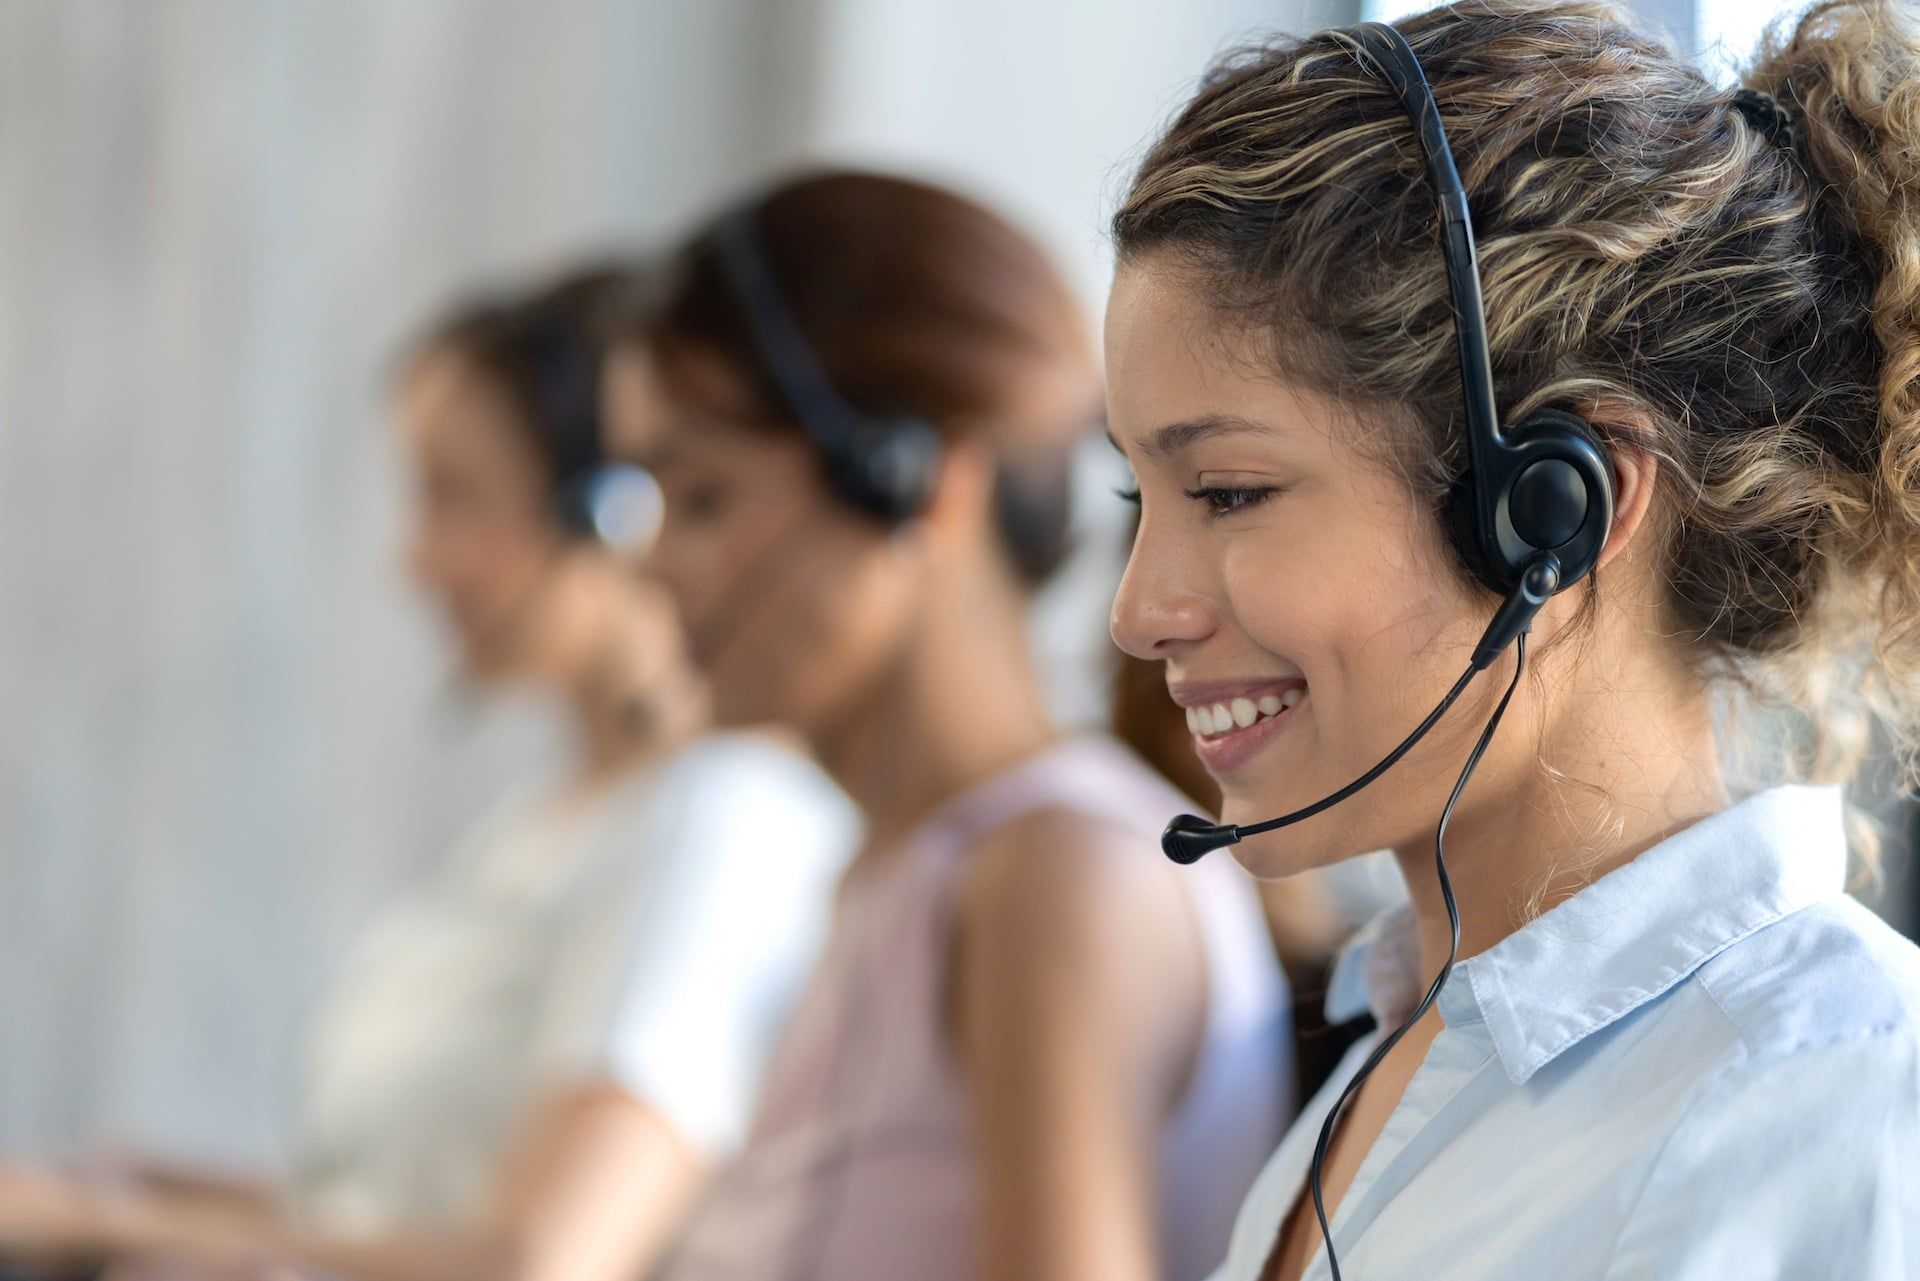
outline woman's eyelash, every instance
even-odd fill
[[[1277,486],[1255,487],[1205,487],[1184,491],[1188,498],[1209,503],[1212,515],[1224,515],[1257,505],[1279,491]],[[1114,489],[1114,494],[1122,501],[1138,506],[1142,500],[1138,486]]]
[[[1187,498],[1206,503],[1212,516],[1224,516],[1263,503],[1279,490],[1277,486],[1241,487],[1222,487],[1209,486],[1185,491]]]

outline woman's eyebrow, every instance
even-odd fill
[[[1163,425],[1148,433],[1138,446],[1142,454],[1151,458],[1163,458],[1204,440],[1225,435],[1248,433],[1270,435],[1275,430],[1271,425],[1232,414],[1212,413]]]

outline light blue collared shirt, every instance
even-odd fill
[[[1667,839],[1456,968],[1438,1003],[1445,1024],[1339,1204],[1332,1224],[1345,1281],[1648,1279],[1687,1281],[1920,1279],[1920,952],[1843,891],[1846,854],[1838,789],[1790,786],[1762,792]],[[1357,1044],[1294,1125],[1243,1204],[1218,1281],[1256,1281],[1305,1176],[1324,1114],[1379,1033]],[[1398,1025],[1424,988],[1405,908],[1376,919],[1342,955],[1329,987],[1328,1017],[1341,1022],[1370,1008],[1383,1028]],[[1323,1247],[1317,1247],[1305,1281],[1329,1277]]]

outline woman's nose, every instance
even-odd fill
[[[1110,613],[1110,632],[1118,648],[1143,661],[1171,658],[1182,648],[1208,638],[1218,625],[1218,613],[1211,599],[1198,587],[1198,575],[1177,546],[1151,537],[1145,525],[1137,535]]]

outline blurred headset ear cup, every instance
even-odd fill
[[[860,424],[848,442],[837,446],[821,445],[830,481],[842,498],[890,525],[902,524],[923,512],[931,501],[945,446],[935,427],[916,417],[869,420]]]
[[[554,495],[551,507],[553,520],[563,536],[570,541],[583,541],[592,539],[595,534],[594,522],[588,477],[578,477],[558,487]]]

